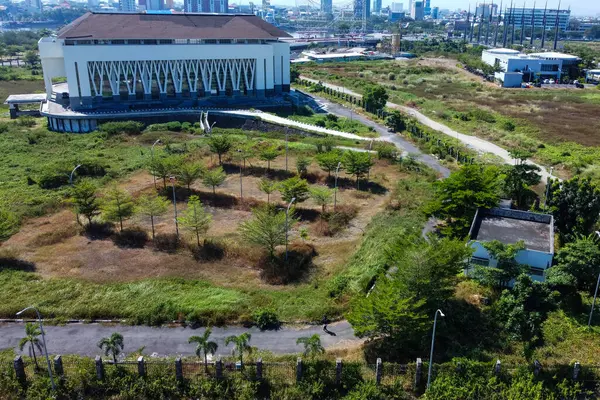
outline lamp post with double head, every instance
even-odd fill
[[[41,315],[38,309],[34,306],[30,306],[16,313],[17,317],[21,315],[25,312],[31,309],[35,310],[41,333],[45,356],[47,363],[47,367],[52,387],[53,390],[56,391],[56,387],[53,376],[52,371],[51,365],[46,345],[45,337],[45,333],[43,327]]]
[[[438,312],[441,317],[445,317],[444,313],[439,309],[435,312],[434,318],[434,322],[432,335],[431,348],[430,355],[428,372],[427,387],[428,389],[430,387],[432,371],[433,360],[434,344],[436,329],[437,318]]]

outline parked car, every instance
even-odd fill
[[[575,85],[576,87],[582,89],[586,87],[581,83],[579,82],[576,82]]]

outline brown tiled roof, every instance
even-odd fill
[[[290,36],[285,32],[254,15],[228,14],[196,14],[186,13],[164,14],[112,13],[96,13],[88,12],[58,32],[58,37],[62,39],[193,39],[274,39]]]

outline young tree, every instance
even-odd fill
[[[569,275],[577,290],[582,290],[587,292],[593,294],[600,269],[600,247],[597,235],[594,233],[586,237],[579,237],[573,241],[567,244],[558,251],[555,257],[556,265],[549,269],[547,273],[553,275],[558,272]]]
[[[302,337],[297,339],[296,344],[298,345],[302,344],[304,347],[304,351],[303,353],[305,357],[309,357],[313,359],[320,354],[324,354],[325,350],[321,343],[320,337],[318,334],[314,334],[309,337]]]
[[[538,173],[541,169],[537,166],[526,163],[525,160],[531,156],[532,153],[520,151],[512,151],[511,156],[517,160],[515,165],[507,167],[506,174],[504,181],[504,192],[517,202],[517,206],[521,209],[528,209],[528,198],[534,197],[535,193],[529,187],[537,185],[540,181],[541,177]]]
[[[209,147],[211,152],[216,153],[218,156],[220,166],[222,163],[222,155],[228,152],[232,148],[232,144],[228,136],[222,135],[212,135],[208,141]]]
[[[154,157],[149,163],[149,167],[150,173],[154,176],[159,178],[163,180],[163,186],[165,190],[167,186],[166,182],[169,177],[176,174],[183,162],[182,158],[179,156],[170,156],[168,157]]]
[[[338,150],[334,150],[329,152],[317,154],[315,157],[320,168],[328,172],[328,178],[330,177],[332,172],[335,171],[338,165],[342,160],[343,152]]]
[[[404,114],[398,110],[392,110],[386,119],[386,126],[393,130],[395,132],[403,132],[406,128],[406,123]]]
[[[100,214],[100,205],[96,193],[96,187],[92,181],[87,179],[83,179],[78,181],[73,187],[72,194],[75,206],[76,212],[78,215],[80,214],[85,216],[90,224],[95,216]]]
[[[572,240],[578,236],[586,236],[592,233],[594,225],[597,222],[600,211],[600,191],[596,185],[592,183],[589,178],[585,179],[577,177],[570,180],[559,182],[554,182],[550,190],[548,204],[554,217],[555,227],[559,234],[559,237],[562,243]]]
[[[12,213],[4,209],[0,208],[0,241],[8,238],[14,234],[18,229],[19,222],[17,217]]]
[[[200,163],[184,163],[179,167],[178,176],[179,180],[187,187],[189,194],[191,194],[191,185],[202,176],[205,171],[204,165]]]
[[[348,174],[356,176],[357,189],[359,189],[359,179],[368,173],[373,164],[370,154],[366,153],[359,152],[353,151],[346,151],[342,159],[342,163],[344,167]]]
[[[236,346],[234,351],[238,354],[240,359],[240,362],[243,366],[243,353],[245,352],[252,353],[252,348],[249,344],[251,337],[250,333],[246,332],[238,336],[233,335],[226,338],[225,343],[226,346],[232,343]]]
[[[307,181],[298,177],[293,177],[285,180],[280,183],[278,188],[284,201],[289,203],[293,197],[297,203],[305,201],[309,196],[309,190]]]
[[[39,64],[40,60],[40,59],[38,55],[35,51],[29,51],[25,52],[24,58],[25,62],[33,69],[34,68]]]
[[[262,178],[259,182],[258,186],[259,190],[267,194],[267,199],[269,205],[270,203],[270,194],[271,194],[277,190],[277,184],[273,180],[265,179],[267,178]]]
[[[259,158],[264,161],[267,161],[267,171],[270,171],[270,162],[276,159],[279,155],[279,150],[274,145],[273,147],[269,147],[264,149],[260,152]]]
[[[179,223],[186,229],[195,235],[197,239],[197,244],[200,248],[200,235],[206,233],[209,227],[212,218],[210,214],[206,213],[198,196],[190,196],[186,209],[178,219]]]
[[[137,212],[142,215],[150,217],[152,230],[152,238],[154,241],[155,235],[154,218],[165,213],[168,209],[170,202],[166,199],[160,196],[144,195],[138,199],[137,204]]]
[[[207,328],[202,336],[191,336],[188,341],[190,343],[195,343],[196,345],[195,354],[200,358],[203,352],[204,356],[204,360],[205,370],[208,371],[207,362],[208,364],[207,358],[208,354],[214,355],[218,348],[217,343],[209,340],[211,333],[211,328]]]
[[[203,184],[207,186],[212,187],[213,191],[213,195],[216,195],[216,187],[224,183],[226,178],[226,174],[221,166],[210,170],[204,173],[203,180]]]
[[[304,176],[307,172],[308,168],[309,167],[311,163],[311,159],[303,156],[299,156],[297,159],[296,163],[297,171],[300,176]]]
[[[35,363],[36,369],[39,369],[39,366],[35,350],[37,348],[42,353],[42,348],[40,339],[37,337],[41,335],[41,331],[37,325],[32,323],[26,323],[25,330],[26,336],[21,339],[19,343],[19,348],[22,352],[25,346],[29,344]]]
[[[505,244],[497,240],[482,243],[483,247],[487,250],[491,257],[497,262],[496,267],[486,266],[488,267],[477,267],[475,273],[475,278],[485,285],[498,289],[505,287],[507,283],[521,274],[527,272],[527,267],[516,262],[516,257],[519,252],[525,249],[525,245],[523,241],[519,241],[513,244]]]
[[[285,211],[278,211],[269,206],[255,208],[252,211],[253,215],[252,219],[242,222],[239,229],[242,236],[246,241],[260,246],[266,249],[272,261],[274,258],[275,250],[277,246],[285,244],[286,230],[286,218]],[[292,212],[292,215],[288,215],[288,230],[296,223]]]
[[[467,236],[476,211],[478,207],[489,208],[495,207],[499,201],[501,178],[498,168],[493,166],[465,165],[460,169],[452,173],[444,180],[436,182],[434,200],[425,208],[428,214],[446,221],[446,225],[440,230],[445,234],[452,237],[463,238]]]
[[[111,355],[115,364],[117,363],[117,358],[124,348],[124,339],[122,335],[116,332],[108,338],[103,338],[98,342],[97,346],[104,351],[105,356]]]
[[[315,187],[310,189],[310,196],[318,205],[322,207],[322,214],[324,214],[326,206],[330,203],[333,195],[333,191],[326,187]]]
[[[365,88],[363,94],[363,102],[365,110],[369,111],[372,110],[378,110],[384,108],[386,104],[389,97],[386,90],[383,86],[379,85],[370,85]]]
[[[119,188],[114,184],[106,193],[104,199],[103,198],[102,210],[106,219],[113,222],[119,222],[121,232],[123,229],[123,220],[133,216],[135,209],[135,205],[130,194],[124,190]]]
[[[246,161],[251,158],[255,157],[256,154],[251,142],[249,142],[240,146],[236,150],[234,154],[234,156],[235,160],[242,163],[244,170],[246,167]]]

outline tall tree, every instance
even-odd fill
[[[392,110],[390,114],[386,118],[386,126],[391,129],[395,132],[403,132],[406,128],[406,122],[405,115],[398,110]]]
[[[264,161],[267,161],[267,171],[270,171],[270,165],[271,161],[275,160],[280,154],[279,150],[274,146],[263,149],[260,153],[259,158]]]
[[[557,252],[555,258],[556,265],[548,270],[548,274],[553,275],[558,272],[562,274],[567,274],[573,278],[572,280],[576,288],[587,292],[593,294],[600,269],[600,244],[596,234],[593,233],[586,237],[579,237],[572,242],[568,243]]]
[[[97,346],[104,351],[105,356],[111,355],[115,364],[117,363],[117,358],[124,348],[124,339],[122,335],[116,332],[107,338],[103,338],[98,342]]]
[[[151,221],[152,233],[152,238],[155,239],[155,233],[154,218],[163,214],[167,211],[170,203],[168,200],[162,197],[154,195],[144,195],[139,198],[137,202],[137,212],[142,215],[149,217]]]
[[[72,195],[76,211],[76,213],[85,216],[90,224],[91,224],[93,218],[100,213],[100,204],[96,195],[96,187],[92,181],[87,179],[79,180],[73,187]]]
[[[106,219],[113,222],[119,222],[121,232],[123,229],[123,220],[132,217],[135,211],[135,204],[130,194],[124,190],[115,185],[113,185],[106,193],[104,199],[103,198],[102,210]]]
[[[24,58],[25,62],[29,65],[29,67],[33,69],[34,68],[40,63],[40,59],[38,54],[36,53],[38,52],[32,51],[30,50],[25,53]]]
[[[283,200],[289,203],[294,197],[298,203],[305,201],[309,196],[309,190],[307,181],[296,176],[295,177],[289,178],[283,181],[279,184],[278,189],[280,192]]]
[[[506,194],[516,201],[518,208],[525,209],[529,208],[528,198],[532,198],[536,194],[529,188],[536,185],[540,182],[541,178],[539,174],[540,169],[538,166],[526,163],[526,159],[530,157],[531,153],[516,152],[512,151],[511,156],[516,159],[516,164],[506,168],[506,176],[504,180],[504,190]]]
[[[253,217],[249,220],[242,222],[239,229],[242,236],[246,241],[263,247],[268,253],[271,260],[274,259],[275,250],[277,246],[285,244],[286,230],[286,218],[285,211],[278,211],[269,205],[264,207],[258,207],[252,210]],[[294,216],[288,214],[288,230],[292,227],[295,222]]]
[[[211,152],[216,153],[218,156],[220,166],[222,163],[222,155],[228,152],[232,148],[232,144],[228,136],[222,135],[212,135],[208,141],[209,147]]]
[[[510,281],[528,270],[527,266],[520,264],[516,261],[516,257],[520,251],[525,250],[525,245],[523,241],[519,241],[513,244],[505,244],[497,240],[482,243],[483,246],[496,262],[496,267],[487,266],[477,267],[475,273],[475,278],[485,285],[498,289],[505,287]]]
[[[177,174],[179,179],[187,188],[190,195],[191,193],[191,185],[202,176],[205,171],[205,168],[203,164],[196,162],[190,163],[184,163],[180,166]]]
[[[209,354],[214,355],[218,348],[217,343],[209,340],[211,333],[211,328],[207,328],[202,336],[191,336],[188,341],[190,343],[195,343],[196,345],[195,353],[199,358],[204,353],[204,360],[205,370],[208,371],[208,363],[207,359]]]
[[[243,356],[244,352],[252,353],[252,348],[249,344],[251,337],[251,333],[245,332],[238,336],[232,335],[225,339],[225,344],[226,346],[232,343],[235,345],[235,351],[238,355],[241,363],[243,366]]]
[[[301,337],[297,339],[296,344],[298,345],[302,344],[304,347],[304,353],[303,351],[304,356],[309,357],[314,359],[317,356],[325,353],[325,350],[321,343],[320,337],[318,334],[314,334],[309,337]]]
[[[370,154],[361,152],[351,151],[346,151],[342,159],[342,163],[345,169],[348,174],[356,176],[357,189],[359,189],[359,182],[360,178],[366,175],[369,171],[373,164]]]
[[[30,323],[26,323],[25,328],[25,332],[26,336],[21,339],[19,343],[19,348],[22,352],[25,346],[29,344],[31,352],[33,356],[36,368],[39,369],[39,365],[37,360],[36,351],[35,353],[36,347],[42,353],[42,348],[40,340],[38,337],[41,335],[41,330],[37,324]]]
[[[267,199],[269,205],[270,203],[270,195],[277,190],[278,185],[277,184],[277,183],[272,180],[266,179],[267,178],[262,178],[259,182],[258,186],[260,191],[261,191],[266,194],[267,194]]]
[[[450,176],[442,181],[436,182],[436,191],[434,199],[426,208],[427,213],[437,218],[444,219],[446,224],[441,230],[444,234],[454,237],[463,238],[467,236],[476,211],[478,207],[490,208],[497,206],[499,198],[501,178],[498,167],[474,165],[465,165],[460,169],[450,174]]]
[[[328,172],[328,177],[330,177],[332,172],[335,171],[338,165],[342,160],[343,152],[338,150],[333,150],[333,151],[322,153],[317,154],[315,157],[320,168]]]
[[[213,191],[213,195],[216,195],[216,187],[224,183],[226,178],[226,174],[222,167],[217,167],[209,170],[204,173],[203,180],[204,185],[212,187]]]
[[[383,86],[379,85],[370,85],[365,88],[363,92],[363,100],[364,108],[368,111],[378,110],[384,108],[388,100],[389,96],[386,90]]]
[[[212,218],[210,214],[206,213],[198,196],[190,196],[186,209],[178,219],[179,223],[187,230],[194,234],[197,239],[197,244],[200,248],[200,235],[204,234],[208,230]]]
[[[583,178],[575,177],[570,180],[559,182],[554,182],[550,190],[549,195],[548,204],[553,215],[555,227],[558,232],[561,242],[565,243],[574,239],[579,236],[586,236],[592,233],[594,225],[597,222],[600,211],[600,191],[596,185],[592,183],[589,178]]]

